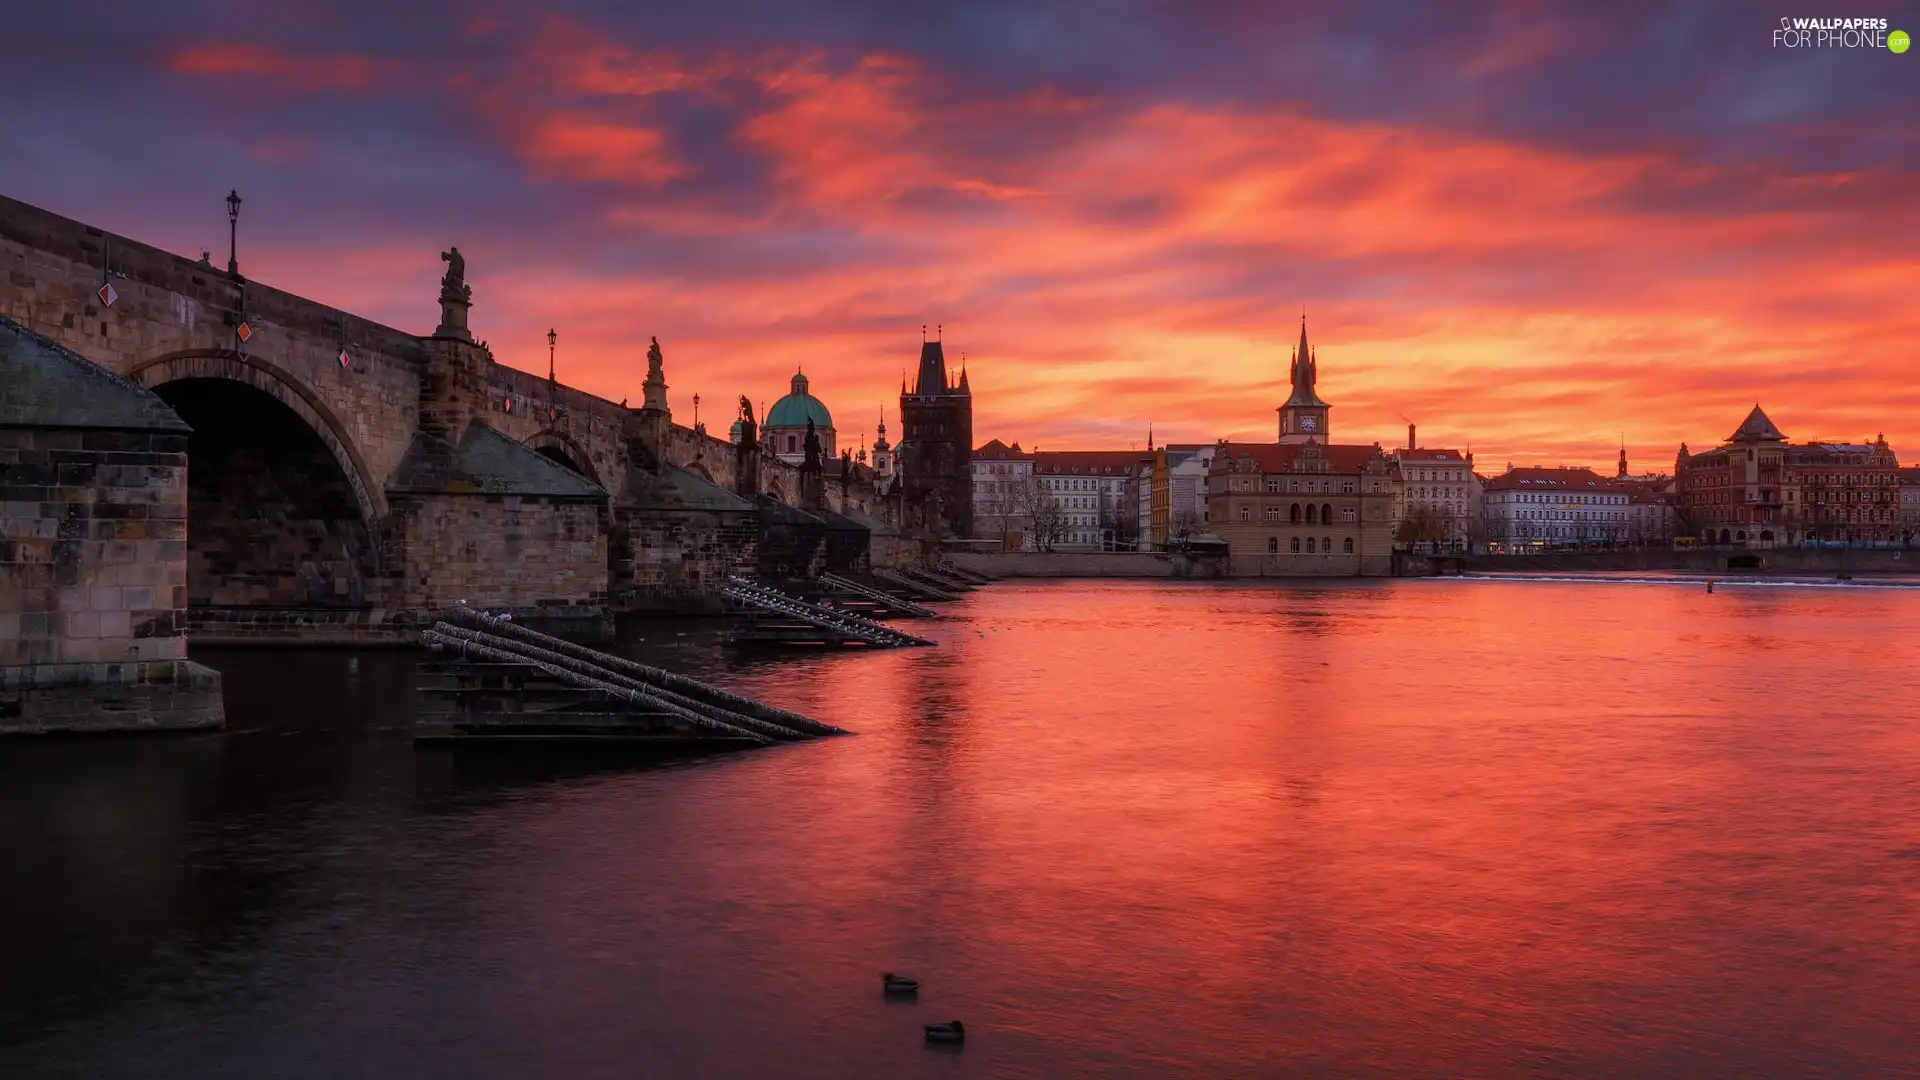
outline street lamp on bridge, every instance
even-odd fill
[[[237,189],[231,189],[226,201],[228,207],[230,222],[230,251],[228,271],[231,276],[238,277],[237,262],[237,220],[240,206],[243,200],[237,195]]]

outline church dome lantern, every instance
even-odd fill
[[[805,436],[809,425],[816,431],[824,457],[837,456],[838,451],[831,414],[824,402],[810,393],[808,378],[797,370],[791,381],[790,392],[776,401],[767,411],[762,429],[768,448],[781,459],[796,463],[804,459],[805,451]]]
[[[790,393],[778,399],[767,413],[764,426],[769,428],[782,427],[804,428],[810,419],[818,429],[833,427],[830,413],[825,403],[810,394],[808,381],[804,374],[796,372],[792,379]]]

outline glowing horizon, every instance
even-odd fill
[[[225,249],[224,192],[241,189],[240,264],[250,278],[420,334],[434,325],[440,250],[456,243],[468,258],[473,327],[505,364],[545,374],[547,328],[559,329],[559,377],[602,397],[639,399],[649,335],[660,337],[676,421],[723,426],[738,395],[771,405],[799,367],[832,411],[841,445],[870,444],[883,409],[897,439],[897,391],[917,359],[920,325],[941,325],[950,362],[969,366],[976,439],[1073,450],[1144,448],[1149,421],[1157,443],[1272,439],[1303,305],[1336,441],[1401,445],[1412,421],[1423,445],[1472,449],[1482,473],[1513,464],[1610,466],[1624,440],[1634,472],[1670,469],[1677,445],[1716,446],[1757,401],[1794,441],[1887,437],[1908,464],[1920,459],[1920,391],[1912,379],[1920,257],[1920,126],[1912,56],[1774,52],[1765,19],[1739,10],[1658,36],[1626,15],[1552,16],[1522,4],[1413,28],[1314,3],[1260,14],[1140,11],[1097,25],[1017,12],[937,16],[940,33],[849,4],[802,24],[776,10],[761,31],[723,13],[632,16],[582,7],[556,17],[499,2],[475,16],[327,12],[249,19],[245,35],[149,12],[108,31],[118,87],[0,123],[1,192],[187,256]],[[55,45],[0,75],[0,86],[58,86],[75,60]]]

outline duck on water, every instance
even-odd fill
[[[919,984],[918,980],[888,972],[883,974],[883,989],[886,994],[910,994],[916,992]]]
[[[925,1024],[925,1036],[928,1042],[959,1042],[964,1040],[965,1031],[962,1022],[956,1020],[952,1022]]]

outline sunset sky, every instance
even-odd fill
[[[942,324],[949,358],[968,358],[977,434],[1057,450],[1144,445],[1149,420],[1161,441],[1271,438],[1304,305],[1337,441],[1399,443],[1412,419],[1425,445],[1472,447],[1483,472],[1514,464],[1610,463],[1623,436],[1637,468],[1670,468],[1677,443],[1717,444],[1758,400],[1792,439],[1888,436],[1908,464],[1920,455],[1920,51],[1774,49],[1780,10],[1744,3],[1538,5],[1075,2],[1036,15],[1027,5],[704,1],[635,15],[624,2],[56,3],[10,4],[0,73],[0,192],[185,255],[225,257],[227,188],[242,193],[240,267],[250,277],[421,334],[433,329],[441,249],[460,245],[474,292],[473,326],[502,362],[544,373],[551,325],[563,381],[612,398],[639,398],[648,335],[661,338],[676,420],[723,422],[739,393],[770,404],[801,365],[848,445],[889,418],[925,325]],[[1920,3],[1791,4],[1793,15],[1879,16],[1920,36]]]

